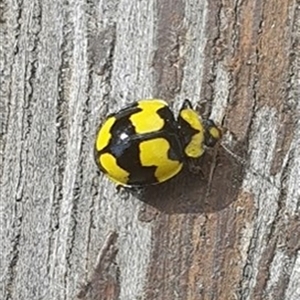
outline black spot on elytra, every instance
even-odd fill
[[[131,140],[130,148],[125,149],[121,156],[117,157],[117,162],[120,167],[129,172],[129,179],[127,183],[130,185],[139,185],[155,183],[158,181],[154,175],[156,170],[156,166],[142,166],[140,162],[139,153],[139,149],[140,139],[135,140]]]
[[[170,144],[170,148],[168,152],[168,158],[171,160],[182,161],[184,156],[183,151],[183,146],[179,135],[178,124],[175,119],[173,114],[169,108],[170,107],[163,107],[157,111],[158,115],[165,121],[164,125],[161,131],[161,136],[166,139],[169,143]]]
[[[109,143],[101,152],[102,153],[108,152],[114,155],[116,158],[122,156],[125,150],[131,147],[131,137],[135,135],[135,129],[130,120],[131,115],[141,111],[142,109],[137,107],[135,103],[133,105],[125,109],[119,111],[114,117],[116,117],[116,121],[113,125],[110,130],[112,137]]]

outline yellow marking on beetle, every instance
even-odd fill
[[[222,134],[220,129],[216,127],[211,127],[209,130],[210,135],[215,139],[217,140],[221,139]]]
[[[113,155],[108,153],[105,153],[101,155],[100,154],[99,161],[100,164],[107,172],[108,177],[115,182],[121,184],[126,184],[128,181],[129,172],[125,171],[125,170],[118,166],[116,159]]]
[[[158,99],[152,99],[150,100],[140,100],[138,103],[138,107],[142,109],[142,111],[136,113],[132,115],[131,114],[130,120],[133,125],[135,128],[136,132],[141,134],[145,133],[154,132],[159,130],[163,128],[165,122],[164,121],[157,113],[159,109],[164,107],[168,105],[165,101]]]
[[[203,142],[203,133],[201,132],[202,133],[195,134],[192,138],[189,144],[185,147],[184,151],[185,153],[188,157],[197,158],[203,155],[204,151]]]
[[[101,127],[99,131],[98,132],[96,140],[96,149],[97,151],[101,151],[103,149],[108,145],[111,138],[111,128],[115,122],[116,120],[116,118],[115,117],[111,117],[107,119]]]
[[[168,157],[168,151],[170,148],[170,144],[166,139],[162,138],[157,138],[150,140],[141,142],[139,146],[140,152],[140,161],[143,166],[156,166],[155,176],[159,182],[163,182],[174,176],[181,171],[183,165],[180,161],[170,160]]]
[[[198,114],[194,110],[190,109],[184,109],[180,111],[180,113],[181,117],[194,129],[198,130],[199,132],[192,136],[192,138],[189,144],[184,149],[185,153],[188,157],[197,158],[201,156],[204,152],[204,146],[203,148],[204,138],[204,129],[203,125],[200,120]]]

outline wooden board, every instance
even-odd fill
[[[1,2],[0,29],[1,50],[0,125],[1,183],[0,236],[0,299],[95,299],[149,300],[198,299],[257,299],[300,300],[300,121],[300,1],[170,1],[108,0],[104,1],[60,0],[6,1]],[[118,193],[113,183],[99,173],[94,162],[93,147],[97,126],[106,115],[138,99],[152,97],[164,98],[177,111],[184,99],[189,98],[201,114],[211,117],[228,129],[222,142],[236,157],[222,147],[208,152],[200,162],[203,174],[196,175],[185,171],[173,180],[159,187],[150,188],[139,194]]]

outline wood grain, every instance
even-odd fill
[[[0,3],[0,67],[1,71],[0,104],[1,205],[0,212],[0,299],[82,299],[89,300],[116,299],[129,300],[176,299],[217,300],[252,299],[299,300],[300,296],[300,84],[300,4],[297,0],[275,1],[202,1],[72,0],[68,1],[48,0],[21,1],[5,0]],[[211,117],[227,129],[222,142],[224,146],[208,151],[199,162],[203,174],[191,174],[187,170],[166,184],[133,193],[124,190],[117,192],[115,186],[100,174],[94,162],[93,147],[97,127],[106,115],[139,98],[163,97],[177,111],[184,98],[189,98],[202,115]],[[234,153],[234,158],[225,147]]]

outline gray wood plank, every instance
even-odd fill
[[[222,2],[176,1],[81,1],[19,1],[5,0],[0,19],[0,65],[1,69],[0,112],[1,197],[0,222],[0,299],[7,299],[240,299],[300,299],[300,224],[299,220],[300,152],[300,102],[299,3],[291,0],[280,4],[275,1]],[[100,174],[94,162],[93,147],[97,127],[106,115],[139,98],[164,97],[177,112],[184,98],[189,98],[203,116],[209,115],[227,129],[220,148],[209,152],[200,163],[205,178],[185,172],[165,185],[148,189],[138,196],[116,191],[115,185]]]

